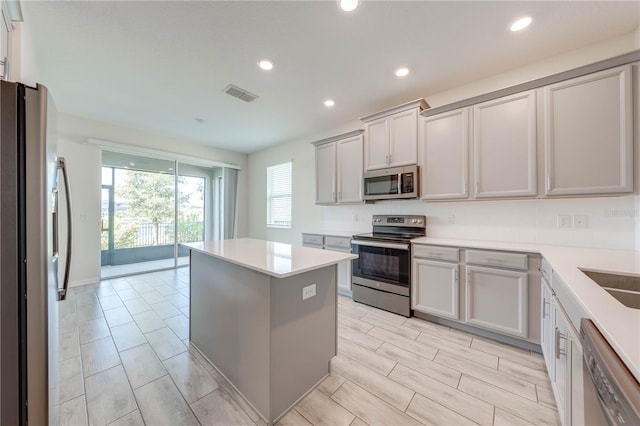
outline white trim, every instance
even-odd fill
[[[91,284],[95,284],[100,282],[100,278],[98,277],[94,277],[96,278],[92,278],[83,280],[78,280],[72,281],[69,283],[69,287],[78,287]]]
[[[186,162],[190,164],[208,167],[226,167],[241,170],[240,166],[231,163],[209,160],[168,151],[153,149],[111,141],[101,139],[87,138],[87,142],[91,144],[96,145],[103,149],[111,151],[129,154],[143,154],[154,158],[163,159],[174,161],[176,160]]]

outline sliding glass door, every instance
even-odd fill
[[[218,204],[213,190],[215,178],[223,173],[219,167],[203,167],[174,161],[103,151],[102,160],[102,209],[101,244],[102,278],[106,278],[188,265],[188,250],[178,244],[185,242],[195,242],[215,238],[214,210]]]

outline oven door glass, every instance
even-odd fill
[[[408,288],[410,283],[410,254],[408,249],[384,247],[353,243],[353,253],[359,255],[359,258],[353,261],[353,275],[358,277],[365,278],[402,286]],[[374,243],[373,244],[393,246],[395,244]],[[395,246],[403,246],[399,244]]]
[[[393,174],[376,177],[369,177],[365,178],[364,183],[365,189],[365,195],[369,196],[376,195],[391,195],[399,193],[399,189],[398,174]]]

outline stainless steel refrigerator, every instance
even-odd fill
[[[58,403],[58,305],[64,302],[69,277],[71,229],[71,217],[65,159],[56,157],[56,127],[55,108],[46,87],[39,85],[34,88],[23,84],[0,81],[0,425],[47,425],[52,420]],[[59,252],[60,243],[59,220],[60,212],[67,216],[66,252],[63,257]],[[59,173],[62,179],[66,209],[59,207],[58,178]],[[58,278],[59,268],[64,278]]]

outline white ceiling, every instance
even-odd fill
[[[441,91],[590,44],[629,33],[640,25],[640,1],[548,2],[364,1],[352,14],[340,11],[335,1],[162,1],[22,1],[25,24],[30,26],[42,83],[48,86],[60,111],[248,153],[281,142],[303,139],[335,129],[370,113]],[[247,104],[222,92],[230,82],[259,96],[256,101]],[[514,18],[527,14],[535,19],[531,26],[518,34],[507,30]],[[255,63],[261,58],[270,58],[276,65],[270,73],[260,70]],[[408,66],[412,73],[402,80],[392,74],[398,65]],[[329,96],[337,102],[331,110],[321,102]]]

